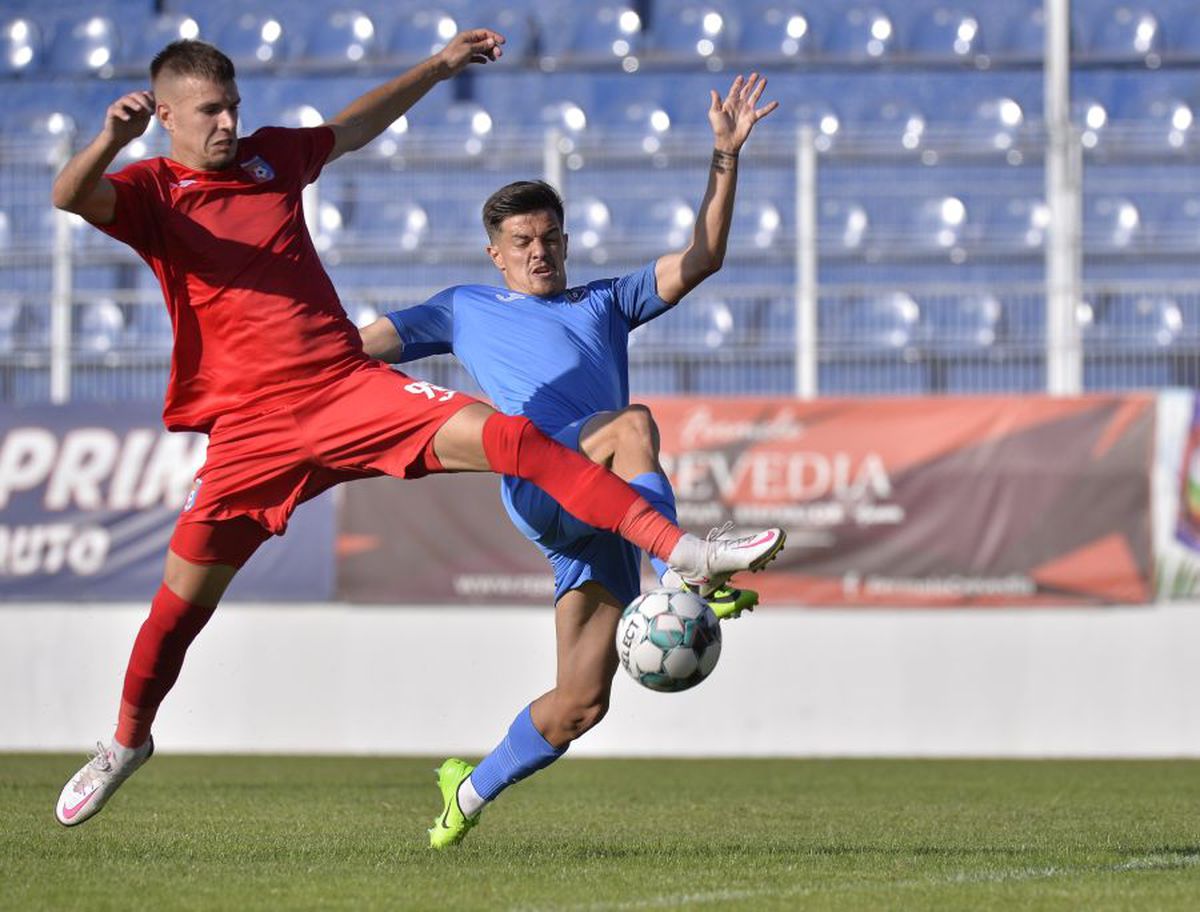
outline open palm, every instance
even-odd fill
[[[755,124],[778,107],[778,101],[773,101],[762,107],[757,107],[767,83],[766,78],[752,72],[748,79],[740,75],[735,78],[727,95],[723,100],[715,90],[710,90],[711,100],[708,114],[717,147],[724,151],[737,152],[745,142]]]

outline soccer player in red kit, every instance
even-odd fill
[[[370,142],[437,83],[472,64],[499,59],[503,37],[483,29],[459,33],[437,54],[354,101],[329,123],[309,129],[263,128],[244,140],[237,137],[238,92],[232,62],[213,46],[197,41],[175,41],[156,56],[150,68],[151,90],[128,93],[108,107],[101,133],[67,163],[53,187],[53,204],[81,216],[138,252],[158,277],[174,328],[174,349],[163,414],[168,429],[206,432],[210,445],[169,544],[163,580],[134,644],[125,677],[115,736],[64,786],[55,810],[58,821],[71,826],[90,818],[154,751],[150,729],[158,708],[181,670],[186,649],[212,615],[230,580],[263,541],[284,531],[295,506],[341,481],[386,474],[408,479],[440,471],[494,471],[531,480],[584,522],[613,531],[668,562],[699,588],[721,584],[735,571],[762,567],[783,546],[781,529],[742,539],[705,541],[682,532],[610,472],[543,436],[524,418],[506,416],[467,396],[408,377],[364,356],[358,332],[347,318],[305,228],[300,191],[331,161]],[[144,131],[155,114],[170,137],[170,156],[142,161],[105,175],[118,151]]]

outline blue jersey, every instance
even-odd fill
[[[630,330],[669,309],[657,293],[654,264],[617,279],[600,280],[545,298],[488,285],[464,285],[447,288],[419,306],[387,314],[404,343],[403,362],[435,354],[454,353],[501,413],[526,416],[543,432],[552,435],[574,421],[599,411],[617,410],[629,405],[627,339]]]

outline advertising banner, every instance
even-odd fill
[[[1157,442],[1154,475],[1154,533],[1157,562],[1157,595],[1163,600],[1200,598],[1200,398],[1194,391],[1180,389],[1161,392],[1158,401]]]
[[[729,521],[741,529],[781,524],[789,532],[789,546],[769,570],[752,578],[765,604],[859,605],[1033,605],[1143,603],[1153,598],[1150,506],[1155,418],[1154,396],[1093,396],[1077,398],[1013,397],[801,401],[783,398],[663,399],[648,401],[661,431],[663,464],[675,488],[681,526],[700,533]],[[376,480],[345,486],[339,555],[339,595],[364,602],[550,603],[552,588],[549,568],[537,550],[511,527],[499,503],[495,478],[458,476],[409,482]]]
[[[164,431],[155,403],[87,404],[0,408],[0,601],[149,601],[160,584],[168,541],[205,454],[206,437]],[[233,582],[228,598],[256,600],[327,600],[332,596],[334,519],[333,500],[327,494],[300,509],[285,538],[268,541]]]
[[[731,520],[738,527],[781,525],[789,530],[789,546],[770,571],[754,578],[765,602],[831,605],[1028,605],[1138,603],[1151,600],[1150,466],[1153,458],[1154,398],[1150,396],[1093,396],[1068,399],[1041,397],[839,400],[804,403],[774,399],[653,402],[663,440],[664,462],[675,485],[682,523],[693,527]]]

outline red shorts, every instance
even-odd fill
[[[179,556],[197,563],[241,565],[268,536],[283,534],[295,506],[344,481],[386,474],[402,478],[416,478],[442,469],[431,445],[435,434],[454,413],[479,400],[405,375],[373,361],[306,397],[259,414],[227,414],[218,419],[210,432],[206,460],[195,479],[170,544]]]

